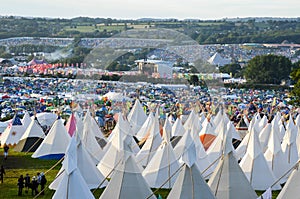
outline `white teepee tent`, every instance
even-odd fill
[[[139,168],[133,156],[129,154],[129,156],[124,158],[124,159],[117,167],[108,185],[102,194],[101,193],[100,199],[104,199],[109,198],[114,199],[114,198],[118,199],[137,198],[149,198],[154,199],[155,197],[152,192],[147,183],[141,174],[141,168]]]
[[[279,139],[278,135],[274,129],[272,128],[270,136],[268,142],[267,148],[264,154],[265,157],[268,164],[270,168],[273,172],[276,179],[279,179],[289,168],[288,159],[287,155],[289,154],[287,153],[283,153],[281,146],[280,137]],[[287,179],[287,177],[280,179],[280,183],[284,183]]]
[[[82,198],[93,199],[94,197],[84,179],[82,176],[80,171],[77,166],[77,152],[76,141],[74,137],[73,137],[70,142],[66,151],[66,154],[65,159],[63,163],[63,168],[64,172],[59,175],[62,175],[60,181],[54,194],[52,198],[55,199],[65,198],[68,199],[80,199]],[[57,178],[51,183],[53,184]]]
[[[95,163],[98,163],[101,159],[103,155],[103,151],[101,147],[98,143],[96,139],[95,133],[93,127],[92,118],[88,110],[84,119],[83,126],[83,135],[81,136],[80,137],[82,141],[82,143],[85,147],[88,152],[93,158]]]
[[[179,136],[183,136],[185,132],[185,129],[182,124],[182,120],[178,117],[172,127],[172,137]]]
[[[130,128],[128,123],[127,127],[125,122],[123,119],[123,117],[119,116],[118,124],[117,125],[114,130],[116,130],[113,135],[111,139],[107,144],[104,149],[105,154],[98,164],[97,167],[104,176],[107,177],[111,176],[111,175],[113,171],[123,159],[129,155],[133,154],[132,148],[134,140],[131,136],[127,134],[126,128],[129,128]]]
[[[154,122],[154,115],[151,111],[150,113],[145,121],[141,127],[138,132],[135,133],[136,138],[141,141],[141,140],[145,139],[146,136],[149,135],[149,132]]]
[[[147,118],[147,116],[144,111],[142,105],[141,105],[139,100],[137,98],[135,102],[135,103],[128,115],[127,117],[133,132],[135,134],[139,131],[145,122]]]
[[[19,118],[15,115],[12,120],[8,125],[4,131],[1,135],[0,138],[0,142],[3,147],[4,145],[5,144],[10,145],[14,145],[17,144],[24,133],[26,129],[24,129],[24,127],[21,122]]]
[[[191,161],[190,160],[196,164],[201,173],[204,172],[202,176],[207,176],[207,174],[209,174],[213,171],[210,169],[206,169],[210,166],[211,162],[203,147],[202,143],[201,143],[197,133],[194,131],[190,131],[190,130],[184,134],[182,138],[175,147],[174,150],[177,159],[186,163],[189,165],[193,165],[187,163]]]
[[[30,117],[29,113],[26,111],[25,112],[25,113],[21,121],[23,126],[24,126],[24,129],[28,129],[27,128],[30,124],[32,120]]]
[[[160,188],[158,187],[167,188],[172,188],[178,174],[173,175],[179,168],[179,164],[175,156],[174,151],[170,143],[164,142],[163,142],[159,148],[157,150],[145,169],[142,173],[145,179],[148,183],[151,188]],[[168,180],[167,184],[165,182]]]
[[[210,179],[208,183],[214,194],[218,199],[230,199],[241,198],[256,199],[257,196],[239,165],[233,154],[232,145],[232,137],[231,132],[227,132],[224,139],[223,148],[223,154],[221,159],[218,165]]]
[[[257,133],[256,133],[254,128],[253,127],[250,131],[249,135],[249,139],[246,152],[240,163],[240,167],[241,167],[250,183],[255,190],[265,190],[269,188],[275,181],[275,177],[266,160],[261,149]],[[281,190],[281,185],[277,184],[272,188],[275,190]]]
[[[298,162],[295,167],[295,168],[292,172],[288,179],[283,188],[279,194],[277,198],[278,199],[284,199],[295,198],[299,199],[300,197],[300,188],[299,190],[300,184],[300,177],[299,162]]]
[[[189,115],[186,121],[184,122],[184,126],[185,130],[192,130],[190,129],[195,128],[197,132],[198,131],[199,132],[202,128],[199,118],[195,112],[196,111],[192,110]]]
[[[168,196],[168,199],[192,199],[196,198],[203,199],[215,199],[214,195],[201,175],[200,172],[195,164],[193,164],[189,166],[185,163],[180,171],[173,187]]]
[[[100,188],[99,187],[100,183],[102,183],[100,187],[103,187],[107,185],[107,181],[105,180],[103,175],[101,173],[97,168],[92,158],[85,148],[82,144],[78,134],[77,135],[76,140],[76,144],[77,166],[82,176],[89,188],[90,189]],[[66,172],[63,167],[62,167],[58,173],[55,180],[53,181],[49,187],[50,189],[57,190],[59,185],[59,184],[63,178],[64,174],[62,173]]]
[[[295,125],[293,120],[291,116],[290,115],[290,119],[286,127],[286,133],[283,139],[283,141],[281,145],[284,156],[287,157],[287,161],[290,167],[296,164],[296,163],[299,159],[298,151],[296,141],[297,136],[298,132],[298,127]]]
[[[153,121],[151,126],[148,132],[148,135],[145,143],[141,149],[137,154],[136,157],[137,163],[141,165],[142,166],[146,167],[151,160],[154,155],[156,151],[159,147],[162,142],[162,138],[160,134],[159,127],[159,123],[157,114],[156,114]]]
[[[18,143],[14,148],[15,151],[24,152],[34,152],[39,146],[42,142],[45,137],[45,135],[42,129],[38,123],[37,119],[33,119],[35,120],[32,120],[22,137],[20,139]]]
[[[65,128],[61,119],[59,117],[54,123],[49,132],[41,144],[31,157],[33,158],[50,159],[59,159],[63,157],[65,153],[70,140],[70,137]]]

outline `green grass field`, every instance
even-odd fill
[[[36,176],[37,172],[44,172],[47,179],[47,182],[45,191],[45,195],[41,196],[41,195],[36,198],[40,198],[49,199],[53,197],[54,191],[49,189],[48,185],[53,181],[62,164],[55,160],[43,160],[35,159],[31,158],[32,153],[21,153],[15,152],[10,149],[8,159],[4,161],[3,154],[3,150],[1,147],[0,152],[0,164],[4,166],[6,173],[4,177],[4,182],[2,185],[0,182],[0,199],[31,198],[35,198],[31,194],[31,189],[27,194],[23,189],[23,195],[18,197],[18,192],[17,181],[20,175],[25,176],[27,172],[30,177]],[[169,189],[162,189],[154,193],[156,196],[161,195],[162,198],[166,198],[169,192]],[[99,198],[104,189],[99,189],[97,190],[92,190],[93,194],[94,194],[95,198]],[[280,191],[273,191],[273,198],[275,199]],[[264,192],[261,191],[257,191],[257,194],[260,195]],[[156,188],[151,190],[156,191]]]

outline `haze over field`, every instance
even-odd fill
[[[5,0],[1,2],[0,12],[2,16],[9,15],[13,15],[41,17],[49,17],[70,18],[78,16],[101,17],[108,17],[121,19],[134,19],[147,17],[158,18],[167,18],[188,19],[192,18],[201,19],[217,19],[237,17],[295,17],[299,16],[300,5],[298,1],[294,0],[288,0],[284,1],[278,0],[266,0],[262,1],[258,0],[232,0],[228,1],[224,0],[209,1],[205,0],[163,0],[165,1],[157,0],[148,1],[132,0],[127,1],[115,0],[80,0],[75,2],[72,0],[66,0],[62,1],[58,0],[47,1],[29,0],[25,1],[15,0]]]

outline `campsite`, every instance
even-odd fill
[[[127,94],[109,91],[125,88],[124,84],[109,86],[110,83],[105,82],[107,89],[98,105],[82,99],[82,95],[74,95],[69,106],[72,110],[70,115],[61,117],[59,107],[65,107],[68,102],[66,95],[61,104],[51,111],[46,109],[54,104],[42,98],[37,101],[44,110],[31,116],[26,110],[23,116],[16,112],[1,135],[1,144],[10,146],[8,158],[1,160],[6,172],[2,186],[8,191],[4,198],[15,198],[18,193],[17,181],[20,175],[28,173],[31,177],[36,176],[38,172],[43,172],[47,178],[47,183],[44,191],[45,195],[32,195],[23,191],[22,198],[61,198],[62,196],[74,198],[128,198],[132,197],[145,198],[182,198],[204,195],[209,198],[222,198],[227,195],[231,198],[258,198],[261,194],[283,197],[279,194],[289,194],[283,186],[286,182],[293,191],[297,191],[294,186],[297,174],[299,139],[300,116],[295,108],[285,104],[286,96],[281,93],[273,93],[279,98],[258,100],[259,93],[246,93],[254,98],[250,101],[243,100],[245,105],[239,106],[240,102],[233,99],[206,101],[188,106],[182,100],[187,98],[190,102],[194,99],[191,93],[175,103],[165,96],[176,96],[177,91],[183,92],[182,88],[149,90],[145,87],[139,93],[138,97],[131,92]],[[275,110],[268,112],[268,106],[272,106]],[[155,100],[144,102],[154,96]],[[268,122],[267,116],[273,116]],[[242,95],[235,93],[242,100]],[[262,108],[259,103],[263,103]]]

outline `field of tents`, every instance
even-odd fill
[[[160,197],[165,198],[257,198],[263,193],[263,198],[272,198],[272,194],[278,198],[294,198],[299,195],[297,185],[299,176],[298,167],[300,139],[299,131],[300,119],[299,114],[294,120],[291,114],[288,120],[283,120],[279,111],[271,121],[255,113],[251,121],[243,117],[243,122],[248,131],[237,130],[221,107],[215,116],[197,113],[193,110],[184,118],[179,117],[174,121],[167,117],[162,124],[159,118],[159,112],[154,108],[147,116],[140,103],[137,99],[129,113],[119,113],[117,124],[109,135],[104,135],[89,110],[83,115],[74,111],[65,126],[59,115],[53,122],[46,136],[40,126],[41,119],[25,116],[20,120],[15,116],[1,136],[1,145],[9,145],[12,151],[7,160],[2,160],[7,172],[5,180],[9,179],[7,189],[8,193],[17,194],[17,178],[19,174],[45,172],[48,178],[45,197],[62,198],[152,198]]]

